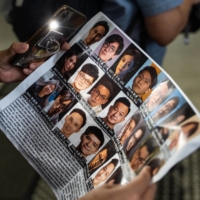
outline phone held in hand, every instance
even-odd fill
[[[27,43],[29,44],[29,50],[23,54],[16,54],[13,58],[10,63],[15,66],[19,67],[24,68],[28,67],[29,64],[35,62],[40,62],[44,61],[51,56],[60,50],[60,47],[64,42],[69,40],[87,20],[86,16],[70,7],[66,5],[64,5],[59,9],[58,9],[50,19],[29,39]]]

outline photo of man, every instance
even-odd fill
[[[121,53],[123,49],[124,45],[124,39],[118,34],[113,34],[109,36],[105,39],[105,40],[102,46],[99,51],[98,56],[101,60],[105,63],[111,60]]]
[[[99,148],[103,145],[104,141],[104,137],[103,133],[98,127],[94,126],[89,126],[81,136],[81,140],[77,147],[76,148],[81,154],[85,159],[87,157],[98,152]]]
[[[58,122],[59,118],[59,114],[64,111],[66,111],[67,108],[71,108],[70,107],[75,99],[73,95],[70,91],[66,89],[61,92],[56,99],[51,101],[44,109],[44,110],[54,123],[55,125]]]
[[[153,87],[157,84],[157,73],[155,68],[151,66],[147,66],[140,71],[139,72],[133,81],[132,85],[132,89],[141,99],[142,95],[143,95],[150,92]]]
[[[64,123],[61,129],[61,133],[62,132],[64,136],[68,138],[69,137],[74,133],[79,132],[84,125],[85,125],[86,121],[86,115],[84,111],[78,108],[73,109],[70,113],[70,114],[65,116]]]
[[[101,183],[102,183],[108,179],[115,169],[118,163],[118,159],[112,159],[109,163],[102,167],[93,179],[92,182],[93,182],[93,186],[96,187]]]
[[[125,120],[125,117],[129,114],[130,110],[131,103],[130,102],[126,97],[120,97],[115,101],[113,105],[111,105],[106,116],[103,119],[103,120],[107,125],[110,129],[113,129],[115,125]]]
[[[101,112],[102,110],[102,105],[104,105],[108,100],[111,95],[112,95],[113,91],[113,85],[109,81],[105,81],[103,82],[99,82],[97,86],[92,89],[91,94],[84,94],[82,95],[83,97],[95,112],[97,114]]]
[[[171,94],[174,88],[174,86],[171,81],[167,80],[165,80],[163,81],[157,85],[155,89],[154,88],[150,95],[146,102],[145,101],[145,105],[148,111],[151,112],[165,100],[169,94]]]
[[[78,71],[78,73],[74,80],[71,84],[76,91],[79,92],[86,89],[92,85],[95,81],[96,80],[98,79],[99,75],[99,71],[97,66],[90,63],[84,64],[80,71]]]
[[[145,162],[149,157],[158,147],[155,139],[154,138],[150,138],[137,150],[136,151],[131,159],[131,160],[130,164],[132,169],[134,170],[132,171],[136,171],[145,164]]]
[[[94,24],[94,26],[90,29],[88,34],[84,40],[84,43],[88,46],[89,46],[99,41],[108,33],[109,29],[108,23],[105,21],[98,21],[98,22]]]

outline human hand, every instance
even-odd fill
[[[150,171],[150,167],[144,167],[143,169],[137,177],[132,181],[126,185],[125,186],[119,185],[114,185],[106,184],[93,190],[84,196],[79,199],[80,200],[108,200],[112,199],[117,200],[153,200],[155,195],[156,189],[156,185],[154,184],[150,184],[151,178]]]
[[[17,67],[10,65],[10,61],[13,56],[17,53],[21,54],[26,52],[28,50],[29,46],[28,44],[19,42],[14,42],[8,49],[0,51],[0,82],[14,82],[23,80],[25,78],[41,65],[44,62],[31,63],[28,68],[24,68],[23,70]],[[61,50],[66,50],[70,48],[68,43],[64,43],[61,48]]]

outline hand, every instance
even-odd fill
[[[17,67],[15,67],[9,64],[10,61],[13,56],[17,53],[24,53],[28,50],[29,46],[28,44],[19,42],[14,42],[8,49],[0,51],[0,82],[13,82],[20,81],[24,79],[42,64],[44,62],[32,63],[29,66],[29,68],[24,68],[23,70]],[[68,43],[64,43],[61,48],[62,50],[66,50],[70,48]]]
[[[100,187],[93,190],[84,196],[79,199],[80,200],[108,200],[112,199],[115,200],[153,200],[155,195],[156,189],[156,185],[154,184],[150,184],[151,178],[150,171],[150,167],[144,167],[143,169],[137,177],[131,182],[124,186],[118,185],[112,185],[106,184]]]

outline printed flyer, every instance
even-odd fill
[[[105,183],[125,184],[135,177],[145,165],[150,165],[154,182],[160,180],[174,165],[200,147],[200,117],[199,113],[178,86],[164,70],[102,13],[98,14],[88,22],[82,28],[70,41],[71,48],[67,51],[60,51],[51,57],[28,77],[12,92],[0,101],[0,128],[14,145],[51,187],[58,199],[76,199],[93,189]]]

